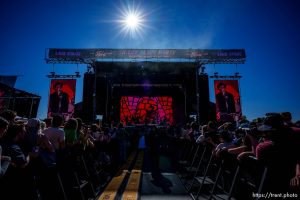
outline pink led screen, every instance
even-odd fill
[[[120,102],[120,121],[126,124],[144,124],[146,123],[159,124],[163,122],[165,123],[172,124],[173,120],[172,97],[165,96],[157,97],[150,97],[144,96],[144,97],[122,96]]]

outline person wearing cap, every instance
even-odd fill
[[[259,162],[263,164],[268,167],[268,180],[265,188],[270,192],[289,192],[290,183],[291,179],[295,176],[295,167],[299,161],[299,139],[288,126],[284,125],[283,117],[279,114],[273,113],[267,116],[266,117],[262,125],[258,127],[258,130],[261,134],[264,139],[265,140],[256,147],[256,156]]]
[[[267,157],[270,157],[269,152],[271,150],[273,150],[274,143],[275,141],[280,135],[281,130],[284,126],[281,116],[274,113],[271,114],[266,116],[266,117],[263,122],[263,124],[259,126],[257,130],[261,133],[263,140],[263,142],[259,143],[256,148],[256,157],[260,160],[265,160],[270,158]]]
[[[63,83],[61,82],[57,82],[53,85],[53,89],[56,91],[50,95],[49,106],[48,117],[50,117],[54,114],[59,114],[68,113],[69,97],[67,93],[62,91]]]
[[[226,91],[226,84],[221,82],[221,83],[218,84],[217,87],[219,91],[216,95],[216,101],[217,109],[217,113],[220,113],[220,117],[222,120],[222,116],[228,114],[236,113],[234,97],[230,92]]]

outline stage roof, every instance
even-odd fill
[[[0,89],[2,90],[3,94],[0,98],[16,98],[14,97],[19,98],[40,98],[38,99],[42,98],[38,95],[34,94],[12,87],[0,82]]]
[[[165,75],[178,75],[186,73],[194,73],[197,65],[197,63],[193,63],[171,62],[150,62],[146,61],[148,62],[97,62],[94,64],[94,68],[97,74],[100,75],[104,75],[107,73],[111,75],[134,75],[138,74],[151,75],[158,75],[156,74]]]

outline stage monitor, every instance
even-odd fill
[[[165,125],[173,123],[173,101],[172,97],[166,96],[151,97],[147,96],[137,97],[139,96],[122,96],[120,100],[120,121],[126,125],[141,124],[154,124]]]

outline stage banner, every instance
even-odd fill
[[[50,117],[56,114],[59,114],[63,116],[65,120],[69,120],[68,119],[73,117],[74,113],[75,94],[76,90],[76,80],[74,79],[52,79],[51,81],[50,88],[50,92],[48,108],[48,117]]]
[[[242,112],[240,102],[240,97],[238,84],[238,80],[215,80],[214,83],[214,87],[216,103],[216,110],[217,120],[219,121],[226,122],[230,121],[231,122],[239,120],[241,118]]]
[[[244,60],[246,58],[246,54],[244,49],[54,49],[46,49],[46,60],[49,61],[52,59],[77,60],[92,59],[153,59],[165,59],[163,58],[172,59],[205,59],[217,60],[224,59],[240,59]]]

